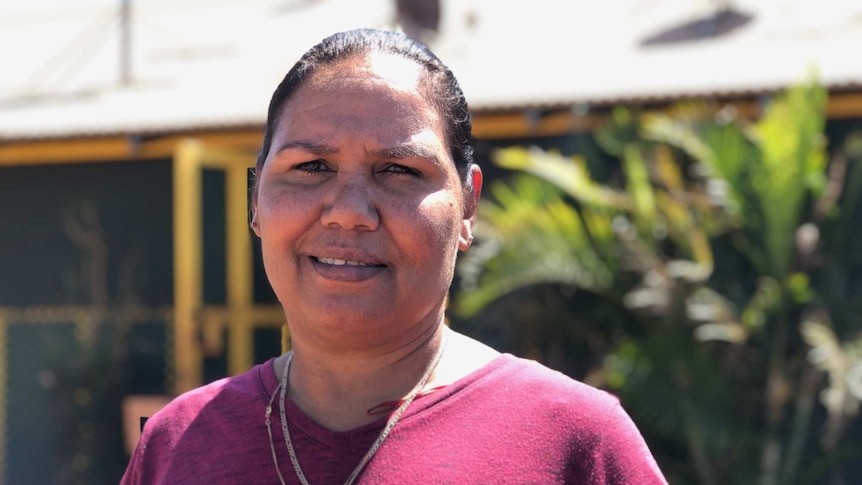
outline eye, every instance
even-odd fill
[[[302,163],[295,166],[294,169],[304,172],[311,173],[316,173],[320,172],[329,171],[329,169],[326,165],[324,161],[320,159]]]
[[[383,170],[384,173],[387,173],[399,175],[406,175],[417,176],[422,175],[418,171],[412,168],[403,165],[397,164],[393,164],[386,166]]]

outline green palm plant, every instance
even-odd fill
[[[601,194],[589,194],[602,202],[600,206],[582,212],[566,201],[561,190],[542,182],[537,178],[524,175],[516,178],[511,184],[496,184],[489,188],[495,202],[483,200],[479,209],[484,221],[492,221],[481,234],[482,244],[471,252],[471,257],[462,261],[459,267],[463,289],[458,304],[462,314],[473,314],[492,301],[519,288],[540,283],[554,283],[579,287],[601,293],[611,289],[616,266],[615,255],[610,252],[613,235],[610,218],[604,215],[613,212],[613,208],[605,205],[617,195]],[[569,171],[572,167],[562,157],[548,157],[548,175],[553,177],[551,170]],[[524,160],[530,159],[528,152],[518,153],[513,151],[508,153],[512,157],[521,155]],[[494,275],[492,279],[483,278],[489,273]],[[510,251],[510,247],[518,247],[519,251]]]
[[[687,462],[667,471],[674,483],[687,481],[777,484],[802,480],[801,465],[827,461],[838,452],[840,431],[857,410],[859,397],[842,384],[862,366],[854,339],[843,341],[830,322],[846,322],[857,288],[850,281],[850,267],[862,264],[850,241],[862,236],[862,231],[849,230],[862,196],[862,170],[847,162],[857,156],[849,148],[841,162],[827,163],[824,123],[825,91],[812,83],[790,89],[770,100],[760,120],[751,123],[708,103],[684,103],[665,112],[642,113],[618,107],[594,137],[619,173],[604,184],[593,179],[582,156],[569,157],[536,149],[510,148],[495,152],[494,163],[519,173],[510,181],[491,184],[492,201],[482,202],[477,249],[466,254],[459,268],[462,284],[454,306],[462,315],[470,315],[519,288],[544,283],[567,285],[616,303],[637,325],[625,334],[608,335],[598,382],[617,391],[651,434],[669,449],[686,449]],[[824,404],[830,416],[819,454],[810,451],[816,393],[825,385],[847,405]],[[830,243],[838,258],[826,257],[821,249]],[[834,235],[833,241],[819,241],[821,233]]]

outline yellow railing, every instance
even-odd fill
[[[210,147],[197,140],[186,139],[178,141],[173,158],[174,190],[174,267],[175,307],[174,344],[175,392],[180,393],[198,386],[202,383],[203,348],[198,344],[198,330],[203,329],[202,340],[210,347],[218,345],[224,327],[228,329],[227,368],[229,374],[234,375],[249,369],[253,363],[253,334],[255,326],[278,327],[283,325],[284,317],[279,305],[255,306],[253,299],[253,260],[251,236],[248,224],[248,170],[254,166],[255,158],[254,153],[233,151],[224,148]],[[226,280],[226,307],[205,307],[203,303],[203,280],[202,169],[223,170],[225,175]]]

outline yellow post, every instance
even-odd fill
[[[174,349],[175,393],[179,394],[200,385],[203,378],[203,358],[199,341],[198,313],[202,307],[203,300],[202,227],[202,178],[200,166],[203,150],[201,144],[193,140],[183,140],[177,146],[173,160],[174,260]]]
[[[226,167],[226,235],[227,301],[229,312],[229,320],[228,324],[230,335],[228,346],[227,367],[228,374],[235,375],[248,370],[253,364],[253,328],[251,318],[251,311],[253,303],[253,261],[251,239],[248,223],[248,200],[247,171],[250,163],[236,163],[246,161],[241,159]]]

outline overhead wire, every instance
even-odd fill
[[[107,43],[108,40],[116,34],[112,29],[119,20],[119,9],[101,12],[91,23],[51,56],[31,75],[26,87],[38,89],[55,82],[60,78],[69,80],[80,74],[83,69]]]

